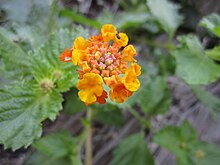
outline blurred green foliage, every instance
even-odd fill
[[[127,137],[120,142],[117,147],[114,151],[114,157],[112,163],[114,165],[134,165],[132,164],[144,165],[148,164],[150,165],[154,165],[154,161],[152,156],[149,150],[148,149],[144,139],[144,134],[142,133],[138,133],[140,134],[135,134],[128,137]]]
[[[82,165],[82,161],[81,163],[80,158],[79,152],[80,148],[79,143],[79,139],[72,137],[69,132],[65,131],[61,131],[59,132],[53,133],[35,142],[33,145],[38,151],[36,152],[31,153],[31,154],[28,159],[24,162],[24,165],[34,165],[38,164],[45,165],[52,165],[50,164],[58,165],[62,164],[64,165],[68,165],[72,163],[74,163],[74,165]]]
[[[150,124],[152,118],[159,114],[163,115],[168,111],[172,101],[171,95],[167,83],[167,79],[174,74],[188,84],[200,101],[206,105],[216,117],[219,111],[220,100],[200,86],[215,82],[220,76],[220,66],[216,61],[220,61],[219,48],[219,43],[215,44],[213,48],[207,49],[201,41],[200,33],[188,34],[177,37],[177,34],[182,34],[186,23],[182,11],[186,11],[186,3],[176,4],[168,0],[133,0],[114,2],[119,4],[118,10],[113,13],[110,9],[104,9],[98,13],[96,18],[90,18],[74,9],[65,8],[59,0],[52,1],[2,0],[0,4],[0,21],[1,25],[0,32],[0,111],[0,144],[4,144],[4,149],[9,148],[16,150],[24,146],[26,147],[33,143],[33,147],[37,148],[24,163],[28,165],[43,164],[67,164],[82,165],[80,154],[83,142],[86,136],[83,132],[75,138],[65,131],[47,135],[40,139],[42,132],[42,122],[47,119],[54,121],[62,108],[65,114],[73,115],[86,109],[85,105],[79,100],[76,87],[78,76],[73,65],[60,62],[58,57],[66,47],[71,48],[74,39],[78,36],[88,37],[88,29],[94,28],[98,31],[104,23],[112,23],[121,31],[128,33],[131,42],[136,44],[135,46],[139,53],[137,57],[142,68],[142,75],[140,76],[141,88],[123,104],[116,104],[108,100],[106,105],[93,105],[93,119],[97,122],[110,126],[119,127],[124,125],[123,110],[128,110],[140,123],[142,130],[138,133],[127,137],[120,142],[113,152],[112,165],[134,165],[154,164],[154,159],[145,141],[144,129],[148,129],[153,135],[154,142],[172,152],[177,157],[177,164],[185,164],[190,165],[199,164],[203,165],[218,164],[220,155],[218,148],[211,144],[199,140],[194,130],[188,123],[184,123],[180,126],[167,126],[158,131],[153,130]],[[210,36],[220,37],[220,16],[215,14],[202,18],[198,25],[211,32]],[[82,123],[85,127],[90,122],[82,118]]]
[[[163,128],[158,132],[154,135],[154,142],[164,147],[174,154],[176,156],[178,165],[184,165],[188,164],[193,165],[207,165],[209,164],[218,165],[220,160],[220,153],[219,148],[212,144],[211,144],[198,140],[198,138],[195,131],[189,124],[185,122],[179,127],[172,126],[168,126]]]

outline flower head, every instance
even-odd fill
[[[60,58],[61,61],[66,62],[72,61],[74,65],[80,66],[78,70],[79,76],[79,81],[77,86],[79,90],[78,94],[80,99],[87,105],[97,103],[103,104],[106,102],[106,98],[108,98],[108,93],[104,89],[104,85],[108,86],[110,89],[109,95],[111,100],[119,103],[123,102],[135,92],[140,87],[140,83],[138,77],[141,73],[141,68],[136,62],[134,58],[136,51],[132,44],[128,44],[128,36],[124,33],[119,33],[113,25],[109,24],[105,24],[101,29],[101,33],[97,36],[93,36],[85,40],[81,37],[76,38],[73,47],[69,52],[67,48],[61,55]]]

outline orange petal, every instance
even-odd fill
[[[101,104],[105,104],[106,102],[106,98],[108,97],[107,92],[103,90],[103,91],[102,95],[97,97],[97,102],[99,102]]]
[[[102,75],[105,77],[109,77],[110,71],[108,70],[102,70]]]
[[[62,54],[59,56],[61,57],[59,57],[62,62],[70,62],[72,59],[72,50],[70,51],[69,52],[67,47]]]
[[[110,94],[110,98],[113,102],[115,99],[117,103],[121,103],[123,102],[134,93],[128,90],[127,89],[124,85],[123,83],[119,83],[111,87]]]
[[[79,66],[82,68],[83,72],[89,72],[91,69],[88,64],[87,61],[83,61],[79,63]]]
[[[107,86],[111,86],[115,84],[117,84],[116,76],[114,75],[110,77],[105,77],[104,79],[105,83]]]

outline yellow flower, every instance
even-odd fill
[[[127,71],[126,71],[125,75],[122,81],[123,81],[123,82],[125,86],[128,90],[133,92],[137,90],[138,90],[139,86],[140,88],[140,83],[136,75],[135,71],[131,70]]]
[[[106,98],[108,98],[108,93],[104,89],[103,84],[107,85],[110,89],[109,95],[111,100],[120,103],[125,101],[129,97],[140,87],[140,83],[138,77],[141,73],[141,67],[136,63],[137,61],[133,58],[136,54],[136,50],[132,45],[128,45],[128,36],[124,33],[119,33],[115,27],[111,24],[107,24],[102,27],[100,35],[90,37],[86,40],[81,37],[76,38],[73,46],[69,53],[68,48],[60,55],[60,60],[66,62],[72,60],[73,64],[79,66],[79,69],[77,69],[79,76],[78,88],[79,90],[78,94],[80,98],[86,105],[98,103],[103,104],[106,102]],[[109,45],[109,41],[114,42]],[[122,46],[123,50],[121,52]]]
[[[84,38],[80,37],[77,37],[74,42],[74,44],[72,54],[72,61],[74,65],[76,65],[83,61],[87,61],[88,59],[88,53],[87,55],[86,50],[88,43],[89,42],[85,42]]]
[[[74,49],[85,50],[86,49],[86,45],[85,41],[83,37],[77,37],[74,42],[74,47],[73,45]]]
[[[114,36],[114,41],[120,46],[126,46],[128,43],[128,36],[124,33],[119,33],[119,34]]]
[[[103,81],[101,76],[97,74],[93,73],[88,73],[84,74],[82,79],[78,82],[78,87],[79,91],[78,94],[81,100],[87,104],[95,103],[97,101],[97,97],[102,95],[103,93]]]
[[[104,41],[107,42],[114,39],[115,36],[117,32],[115,26],[114,26],[111,24],[105,24],[101,29],[101,33]]]
[[[79,50],[75,49],[72,51],[72,61],[74,65],[77,65],[81,60],[81,52]]]
[[[133,57],[136,55],[136,51],[134,47],[132,46],[134,45],[129,45],[125,47],[122,52],[122,59],[129,62],[135,61]]]
[[[131,63],[130,68],[127,70],[131,70],[135,72],[136,76],[139,76],[141,73],[141,67],[136,63]]]

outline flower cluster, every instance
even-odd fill
[[[104,84],[110,88],[109,95],[111,100],[119,103],[123,102],[135,92],[140,87],[140,83],[138,77],[141,73],[141,68],[136,62],[134,58],[136,51],[132,44],[128,44],[128,37],[125,33],[117,32],[117,29],[113,25],[109,24],[104,24],[101,29],[101,33],[97,36],[93,36],[89,39],[85,40],[81,37],[76,38],[73,46],[70,51],[67,49],[61,54],[60,59],[61,61],[66,62],[72,61],[74,65],[78,65],[80,69],[77,70],[79,74],[79,81],[77,86],[79,90],[78,94],[80,98],[86,105],[93,104],[97,102],[103,104],[106,102],[106,98],[108,98],[108,93],[104,89]]]

